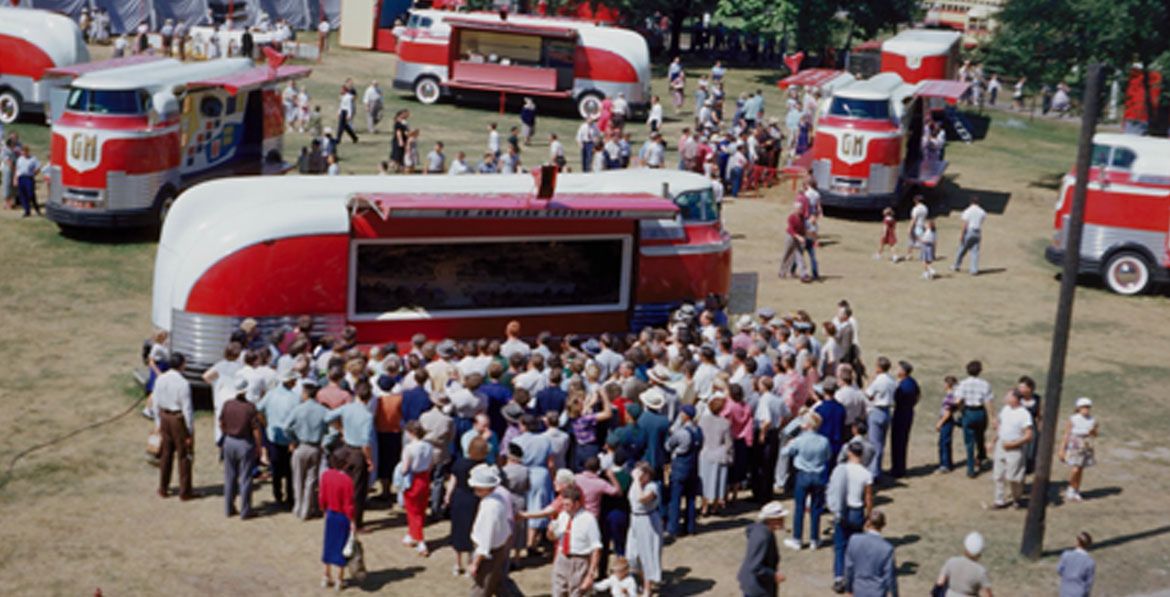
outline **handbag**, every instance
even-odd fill
[[[351,559],[355,551],[356,533],[350,531],[347,541],[342,550],[342,554],[347,560]]]
[[[146,453],[152,457],[159,457],[161,452],[161,444],[162,440],[160,431],[154,428],[148,436],[146,444]]]

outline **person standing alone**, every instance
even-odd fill
[[[737,581],[744,597],[773,597],[777,595],[779,586],[785,580],[785,576],[779,569],[780,558],[775,537],[775,532],[783,530],[785,518],[789,513],[779,501],[773,501],[766,504],[757,516],[758,520],[747,527],[747,547],[743,562],[737,575]]]
[[[987,212],[981,207],[978,197],[972,197],[969,206],[961,213],[962,226],[960,246],[954,263],[951,269],[956,272],[960,269],[963,259],[969,252],[971,256],[969,273],[976,276],[979,272],[979,260],[981,245],[983,223],[987,216]]]

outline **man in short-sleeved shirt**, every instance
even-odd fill
[[[958,271],[966,254],[971,253],[970,273],[974,275],[980,271],[978,266],[982,233],[982,227],[987,215],[986,211],[979,205],[978,197],[972,197],[969,207],[963,211],[960,218],[963,223],[961,238],[961,245],[952,268],[953,271]]]
[[[990,594],[991,582],[985,568],[974,559],[967,556],[956,556],[947,560],[942,569],[940,576],[946,576],[948,589],[945,593],[946,597],[973,597],[986,594]]]

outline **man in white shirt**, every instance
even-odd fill
[[[506,359],[510,359],[513,354],[519,354],[526,357],[531,353],[531,347],[518,337],[521,332],[521,327],[518,321],[512,320],[506,326],[505,333],[507,340],[500,346],[500,355]]]
[[[466,162],[465,152],[461,151],[457,153],[455,158],[452,162],[447,172],[448,175],[461,175],[470,173],[471,169]]]
[[[836,367],[836,377],[841,382],[834,396],[835,400],[844,406],[846,413],[845,424],[850,426],[859,421],[866,422],[867,416],[868,400],[864,392],[854,385],[854,377],[855,373],[853,367],[848,364],[842,363]]]
[[[500,594],[507,577],[507,556],[513,529],[514,513],[510,492],[500,485],[500,477],[497,467],[481,463],[470,471],[469,484],[480,499],[471,532],[471,538],[475,546],[467,575],[473,579],[472,596],[492,596]]]
[[[982,363],[976,359],[965,365],[968,376],[955,387],[955,398],[963,406],[961,422],[966,450],[967,472],[968,477],[975,477],[978,471],[986,466],[987,459],[985,433],[989,425],[990,405],[994,398],[990,384],[980,377],[982,370]],[[996,427],[993,419],[990,426]]]
[[[714,383],[720,372],[720,370],[715,363],[716,356],[715,351],[711,346],[705,345],[699,350],[700,358],[700,362],[694,373],[692,384],[698,397],[705,400],[712,392]]]
[[[383,94],[378,83],[375,79],[365,90],[363,96],[363,102],[366,112],[367,129],[370,134],[374,133],[376,127],[382,118],[383,106]]]
[[[876,375],[865,391],[869,401],[867,420],[868,432],[868,437],[875,449],[875,456],[869,467],[870,472],[876,480],[881,477],[881,465],[886,437],[891,420],[890,413],[893,402],[893,396],[897,383],[889,373],[891,366],[890,360],[881,355],[876,362]]]
[[[912,258],[914,249],[921,247],[921,239],[926,230],[926,222],[930,212],[924,202],[922,195],[916,194],[913,198],[913,206],[910,212],[910,218],[908,240],[906,254],[903,260],[909,260]]]
[[[639,153],[639,157],[642,166],[650,168],[660,168],[664,165],[665,151],[661,141],[661,136],[658,132],[653,132],[643,146]]]
[[[618,369],[624,359],[620,354],[613,350],[614,339],[609,333],[603,333],[599,338],[601,349],[594,360],[600,371],[599,379],[603,381],[609,379]]]
[[[962,212],[961,219],[963,223],[961,235],[961,242],[956,259],[952,267],[952,271],[958,271],[966,254],[970,251],[971,257],[969,273],[976,276],[979,272],[979,261],[983,223],[987,216],[987,212],[982,208],[978,197],[972,195],[969,207]]]
[[[20,156],[15,160],[15,168],[18,196],[23,212],[23,217],[30,217],[30,209],[35,209],[36,213],[40,216],[41,210],[36,198],[36,177],[41,168],[38,159],[32,154],[29,145],[23,145]]]
[[[1033,438],[1033,420],[1029,411],[1021,405],[1018,390],[1012,390],[1005,399],[1005,404],[998,417],[998,425],[995,432],[993,473],[994,485],[994,508],[1006,508],[1014,504],[1019,508],[1025,474],[1024,448]]]
[[[556,133],[550,133],[549,152],[549,158],[550,162],[556,165],[558,169],[563,169],[566,163],[563,144],[560,142]]]
[[[863,447],[857,443],[849,443],[845,448],[847,459],[846,463],[833,469],[826,492],[828,509],[833,513],[836,522],[834,532],[834,589],[842,587],[845,575],[845,553],[850,537],[863,530],[865,522],[873,506],[873,477],[862,463]]]
[[[194,497],[192,486],[193,435],[193,407],[190,384],[182,375],[186,362],[184,355],[176,352],[170,356],[169,369],[157,378],[153,388],[152,399],[155,415],[155,426],[161,437],[160,465],[160,482],[157,492],[160,497],[168,497],[174,455],[179,459],[180,499],[185,501]]]
[[[444,144],[440,141],[435,143],[433,150],[427,154],[426,161],[426,168],[425,173],[430,174],[442,174],[445,169],[445,163],[446,159],[443,152],[444,148]]]
[[[583,507],[582,495],[577,485],[571,485],[561,492],[564,509],[550,527],[548,534],[556,546],[556,555],[553,568],[552,593],[554,597],[573,597],[591,595],[593,582],[597,574],[602,545],[599,527],[596,518]]]
[[[499,133],[497,129],[497,124],[493,122],[489,126],[489,130],[487,147],[487,151],[493,154],[498,159],[500,156],[500,140]]]
[[[582,163],[581,172],[590,172],[595,146],[595,120],[593,116],[589,116],[578,128],[575,139],[578,146],[581,152]]]

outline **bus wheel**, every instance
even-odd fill
[[[1103,273],[1103,277],[1109,289],[1116,293],[1129,296],[1143,293],[1149,288],[1151,281],[1150,267],[1145,258],[1138,253],[1131,251],[1121,251],[1111,256],[1106,263]]]
[[[432,76],[425,76],[418,79],[414,85],[414,92],[416,97],[419,102],[425,105],[430,105],[435,103],[440,99],[441,93],[441,88],[438,80]]]
[[[5,124],[10,124],[16,121],[20,116],[21,111],[20,104],[21,103],[20,96],[14,91],[6,89],[0,92],[0,123]]]
[[[579,97],[577,101],[577,105],[580,116],[584,119],[600,114],[603,98],[598,92],[586,92]]]
[[[168,187],[160,191],[159,196],[156,201],[157,208],[157,223],[160,230],[176,200],[175,192]]]

